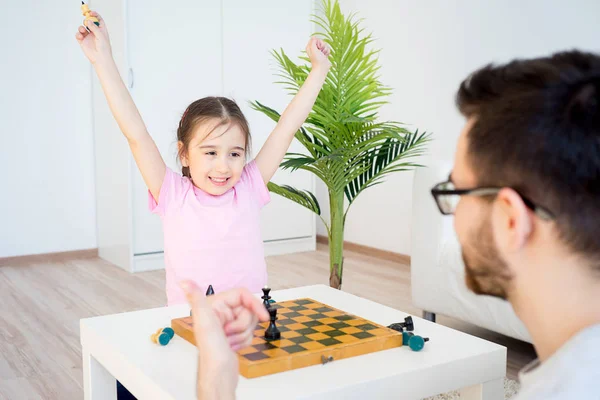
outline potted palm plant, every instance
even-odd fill
[[[312,192],[270,182],[267,189],[307,208],[319,216],[325,225],[328,234],[330,255],[330,286],[341,290],[343,271],[343,248],[345,220],[349,209],[361,192],[382,182],[386,175],[421,166],[413,160],[423,154],[431,135],[425,132],[409,131],[399,122],[378,120],[378,110],[392,91],[379,81],[378,50],[368,49],[373,40],[370,34],[365,35],[354,15],[347,16],[342,13],[338,1],[322,0],[320,14],[314,16],[314,21],[323,31],[318,33],[330,47],[330,60],[332,65],[326,81],[304,126],[294,136],[304,147],[305,153],[288,153],[281,165],[282,169],[310,171],[324,182],[328,190],[330,207],[329,222],[324,219],[316,196]],[[296,64],[282,50],[272,52],[280,70],[278,75],[281,79],[278,83],[283,85],[290,94],[295,95],[307,77],[310,63],[306,55],[299,57],[306,64]],[[250,105],[275,121],[279,121],[280,113],[255,100]]]

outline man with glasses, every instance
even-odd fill
[[[462,248],[468,287],[477,294],[488,295],[508,300],[529,331],[539,358],[521,372],[521,391],[517,399],[600,399],[600,206],[600,56],[573,51],[530,60],[517,60],[501,66],[487,66],[475,72],[461,84],[457,94],[457,106],[466,119],[466,124],[458,140],[453,169],[447,181],[435,186],[431,192],[441,213],[454,216],[454,226]],[[260,319],[266,318],[258,300],[246,296],[218,295],[205,299],[197,289],[192,291],[194,314],[212,322],[199,326],[195,334],[200,337],[199,395],[203,398],[233,398],[238,377],[235,356],[228,343],[241,344],[240,339]],[[202,388],[220,388],[221,394],[207,393]]]
[[[448,179],[431,190],[441,213],[454,215],[454,227],[462,247],[467,285],[474,293],[507,299],[529,331],[539,358],[520,373],[522,388],[518,399],[600,399],[600,230],[597,225],[600,220],[600,56],[575,52],[568,52],[532,60],[517,60],[500,67],[488,66],[476,72],[460,85],[457,95],[457,106],[468,121],[458,140],[453,170]]]

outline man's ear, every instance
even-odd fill
[[[494,202],[492,212],[492,223],[497,246],[506,252],[516,252],[524,247],[533,229],[533,217],[519,194],[511,188],[503,188],[498,194]]]

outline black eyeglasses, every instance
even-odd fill
[[[450,180],[439,183],[432,188],[431,193],[435,200],[440,212],[444,215],[453,215],[461,196],[465,195],[482,196],[493,196],[497,195],[501,188],[486,187],[466,189],[456,189],[452,181]],[[549,210],[537,205],[527,198],[519,194],[526,206],[534,212],[541,218],[545,220],[550,220],[554,219],[554,215]]]

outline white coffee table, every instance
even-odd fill
[[[416,334],[430,338],[421,352],[413,352],[407,346],[253,379],[240,378],[237,394],[237,399],[286,399],[299,398],[322,399],[417,399],[461,388],[461,399],[504,400],[503,381],[506,370],[506,348],[501,346],[413,316]],[[170,326],[171,319],[189,315],[189,307],[184,305],[84,319],[80,323],[83,362],[85,399],[116,399],[116,378],[122,383],[139,399],[195,399],[195,392],[197,353],[194,346],[176,335],[167,346],[162,347],[150,342],[149,335],[161,327]],[[317,285],[271,292],[274,300],[281,301],[307,297],[383,325],[403,321],[407,314],[396,310],[324,285]]]

